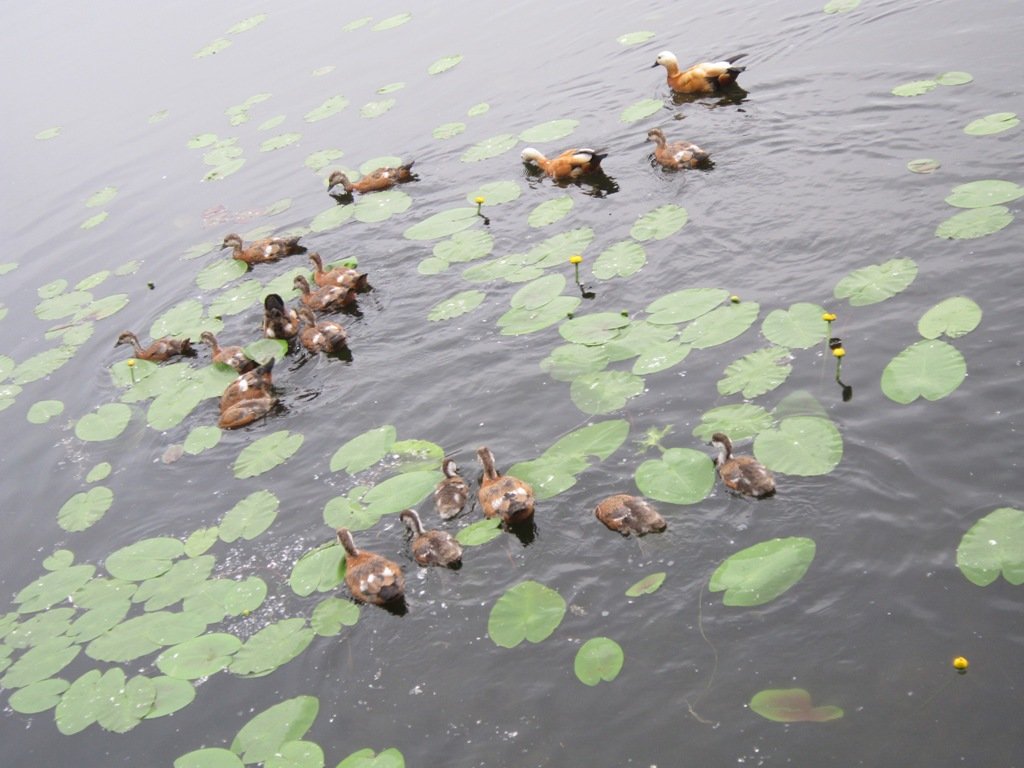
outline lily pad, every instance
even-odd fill
[[[758,459],[770,469],[790,475],[807,476],[825,475],[832,471],[842,458],[843,448],[842,437],[838,429],[830,420],[812,416],[796,416],[783,419],[776,428],[764,430],[757,435],[754,445],[754,451]]]
[[[1016,200],[1024,196],[1024,188],[1014,182],[996,179],[988,179],[971,182],[955,186],[945,200],[951,206],[971,209],[1000,204]]]
[[[498,181],[488,183],[481,186],[474,191],[466,195],[467,202],[475,204],[476,197],[483,197],[488,205],[495,205],[513,201],[521,197],[521,189],[518,183],[511,181]]]
[[[283,359],[288,350],[288,345],[287,341],[276,339],[260,339],[243,347],[243,351],[247,357],[262,364],[266,362],[272,357],[278,360]]]
[[[935,89],[939,84],[936,80],[930,79],[924,79],[905,83],[895,87],[891,91],[892,94],[897,96],[908,97],[920,95]]]
[[[918,323],[918,331],[925,339],[935,339],[944,334],[950,338],[957,338],[971,332],[980,324],[982,316],[982,310],[973,300],[962,296],[957,296],[946,299],[929,309],[921,318]]]
[[[891,298],[906,289],[916,278],[918,271],[917,265],[913,260],[902,258],[858,269],[841,279],[834,289],[834,296],[838,299],[848,298],[852,306],[864,306],[877,303]]]
[[[173,561],[184,554],[184,545],[179,539],[170,537],[156,537],[142,540],[118,549],[107,557],[104,565],[110,576],[127,581],[140,581],[153,578],[166,572],[171,568]]]
[[[412,203],[411,196],[400,190],[390,190],[370,195],[364,196],[352,207],[354,219],[366,223],[375,223],[387,220],[391,216],[408,210]]]
[[[211,263],[198,272],[196,279],[197,286],[205,291],[215,290],[238,278],[247,272],[248,268],[244,262],[234,259],[222,259]]]
[[[759,312],[759,304],[755,302],[744,302],[740,304],[729,304],[718,307],[710,312],[695,319],[680,332],[679,340],[698,349],[705,349],[725,343],[739,336],[751,327],[756,320]]]
[[[939,161],[929,158],[917,158],[907,162],[907,169],[913,173],[924,174],[932,173],[940,167]]]
[[[26,650],[7,670],[0,682],[6,688],[23,688],[34,683],[40,682],[57,674],[75,659],[81,651],[81,645],[70,645],[70,637],[55,637],[44,641]]]
[[[628,597],[637,597],[654,593],[661,587],[665,580],[667,574],[664,572],[657,572],[648,575],[632,585],[624,594]]]
[[[620,121],[627,124],[636,122],[652,116],[665,107],[664,103],[659,99],[646,98],[638,101],[625,108],[620,115]]]
[[[268,674],[290,661],[303,652],[314,638],[314,631],[307,626],[304,618],[290,618],[268,625],[249,638],[233,656],[229,669],[234,674],[247,677],[260,677]]]
[[[187,536],[184,542],[184,552],[187,557],[194,558],[207,552],[218,540],[219,529],[215,526],[201,528],[194,531]]]
[[[605,280],[617,277],[628,277],[639,271],[646,263],[646,252],[642,245],[634,241],[621,241],[606,248],[595,260],[592,271],[594,276],[599,279]]]
[[[111,186],[107,186],[91,195],[85,202],[86,207],[97,207],[105,205],[116,197],[118,191],[116,187]]]
[[[264,768],[323,768],[325,764],[325,756],[322,748],[314,742],[302,740],[297,740],[283,743],[275,754],[264,763]]]
[[[420,471],[403,473],[387,479],[372,488],[363,496],[363,500],[371,511],[379,515],[397,513],[407,508],[414,507],[432,492],[439,481],[444,478],[439,471]]]
[[[946,86],[956,86],[968,84],[974,80],[973,76],[969,73],[962,71],[949,71],[936,77],[936,81],[940,84]]]
[[[737,404],[713,408],[702,414],[701,422],[693,431],[693,436],[708,442],[715,432],[723,432],[736,441],[749,438],[772,426],[772,417],[763,407],[750,404]]]
[[[42,320],[57,320],[80,312],[92,303],[94,299],[93,295],[87,291],[73,291],[66,293],[62,293],[46,298],[35,307],[34,312],[37,317]]]
[[[534,144],[558,140],[570,136],[579,124],[579,120],[571,119],[557,119],[537,125],[524,131],[519,134],[519,141],[528,144]]]
[[[958,388],[967,375],[966,363],[961,353],[954,347],[940,340],[924,340],[909,346],[892,359],[882,373],[881,388],[886,396],[898,403],[908,404],[920,397],[933,401],[947,396]]]
[[[434,129],[432,134],[434,138],[443,140],[452,138],[462,133],[466,130],[466,124],[461,122],[450,122],[439,125]]]
[[[651,374],[674,367],[684,360],[692,349],[690,345],[671,340],[647,345],[636,359],[631,370],[633,374],[642,376]]]
[[[200,425],[193,428],[189,433],[184,442],[184,451],[191,455],[197,455],[216,446],[219,442],[222,436],[222,431],[217,427],[209,425]]]
[[[608,413],[621,409],[629,400],[643,393],[645,385],[641,377],[621,371],[600,371],[582,375],[574,379],[570,387],[570,396],[572,400],[581,411],[592,415]]]
[[[95,412],[83,416],[76,424],[75,433],[78,438],[85,441],[103,441],[116,438],[123,432],[131,418],[131,409],[122,403],[108,403],[100,406]]]
[[[213,747],[194,750],[182,755],[174,760],[173,768],[244,768],[244,764],[238,756],[226,749]]]
[[[518,143],[517,135],[505,133],[494,136],[476,143],[461,155],[460,160],[467,163],[480,161],[498,156],[510,150]]]
[[[166,649],[156,658],[155,663],[162,673],[173,678],[192,680],[208,676],[227,668],[231,664],[233,656],[243,644],[236,636],[226,633],[207,633]]]
[[[363,118],[372,119],[381,116],[390,110],[397,103],[395,99],[385,99],[368,102],[361,107],[360,114]]]
[[[560,381],[571,381],[584,374],[597,372],[604,369],[609,361],[609,356],[602,346],[586,346],[575,344],[564,344],[553,349],[546,358],[541,361],[540,365],[541,369],[553,378]]]
[[[651,39],[655,36],[654,32],[643,30],[645,31],[638,31],[625,34],[618,37],[617,42],[622,45],[627,46],[636,45],[647,41]]]
[[[29,422],[35,424],[42,424],[46,423],[56,416],[60,415],[64,410],[64,403],[58,400],[42,400],[35,403],[29,408],[26,417]]]
[[[225,514],[218,527],[220,539],[225,542],[233,542],[240,538],[247,540],[252,540],[267,530],[276,518],[279,505],[279,499],[269,491],[261,490],[253,493],[240,501]]]
[[[369,430],[343,444],[333,455],[330,461],[330,469],[333,473],[343,469],[350,474],[355,474],[379,462],[390,450],[396,439],[396,429],[390,425],[385,425],[381,427]]]
[[[713,487],[715,478],[714,465],[708,455],[688,448],[671,448],[663,452],[662,458],[643,462],[636,470],[635,479],[637,485],[644,495],[656,500],[677,504],[693,504],[705,499]]]
[[[570,342],[587,345],[600,345],[618,336],[621,330],[631,323],[628,317],[614,311],[577,316],[565,322],[560,326],[559,331],[563,338]]]
[[[236,478],[242,479],[262,474],[284,463],[297,451],[304,441],[304,435],[282,430],[259,439],[244,448],[236,460],[233,469]]]
[[[458,231],[448,239],[435,244],[432,251],[435,256],[449,263],[466,262],[483,258],[493,251],[494,240],[492,235],[484,230]]]
[[[861,0],[830,0],[823,8],[823,12],[827,14],[845,13],[856,9],[860,4]]]
[[[481,102],[470,107],[467,111],[467,116],[473,117],[482,115],[488,112],[490,108],[489,104],[485,102]]]
[[[376,23],[371,29],[373,31],[382,31],[391,29],[403,25],[412,19],[412,12],[404,12],[386,18]],[[247,762],[255,762],[248,759]]]
[[[375,754],[372,749],[366,748],[353,753],[340,762],[336,768],[405,768],[405,760],[401,752],[395,748],[389,748]]]
[[[320,121],[336,114],[346,107],[349,103],[348,99],[339,94],[326,99],[322,104],[306,113],[304,120],[310,123]]]
[[[1021,121],[1016,114],[1011,112],[992,113],[969,123],[964,129],[965,134],[977,136],[997,134],[1016,127]]]
[[[8,701],[9,706],[15,711],[22,714],[36,714],[54,708],[59,702],[63,693],[70,685],[69,681],[59,678],[53,678],[36,682],[20,689],[11,694]]]
[[[746,399],[752,399],[776,388],[787,379],[792,369],[790,352],[786,349],[781,347],[769,347],[749,354],[731,363],[725,370],[725,376],[716,383],[719,394],[726,395],[740,393]]]
[[[47,140],[52,139],[60,135],[62,128],[58,126],[54,126],[40,131],[33,136],[37,140]]]
[[[724,561],[712,574],[709,585],[710,592],[726,591],[723,600],[724,605],[748,607],[761,605],[770,602],[783,594],[803,578],[815,555],[816,546],[813,540],[801,537],[775,538],[762,542],[737,552]]]
[[[31,613],[45,610],[51,606],[66,599],[91,579],[95,571],[95,566],[83,564],[65,568],[45,574],[21,589],[14,598],[14,602],[19,605],[19,613]]]
[[[640,216],[631,228],[630,233],[635,240],[644,241],[665,239],[681,229],[688,222],[688,215],[687,210],[674,204],[664,204]]]
[[[320,601],[314,609],[310,620],[313,631],[319,636],[335,636],[340,634],[342,627],[354,626],[358,621],[360,614],[359,606],[351,601],[333,597],[327,597]]]
[[[260,146],[260,152],[266,152],[281,149],[289,146],[301,140],[303,134],[296,132],[291,132],[282,134],[263,141]]]
[[[512,308],[502,315],[497,321],[503,335],[522,335],[542,330],[563,320],[578,307],[581,299],[573,296],[558,296],[550,302],[536,309]]]
[[[751,710],[766,719],[776,722],[826,722],[843,717],[843,709],[833,705],[813,706],[810,695],[805,689],[767,689],[755,694],[750,703]]]
[[[233,25],[227,30],[227,34],[240,34],[256,27],[263,23],[267,19],[267,14],[258,14],[247,18]]]
[[[574,662],[574,671],[578,679],[586,685],[595,686],[602,681],[611,682],[617,677],[624,663],[624,654],[620,644],[606,637],[595,637],[585,642],[577,652]]]
[[[1015,218],[1007,207],[998,205],[967,210],[955,214],[939,224],[935,231],[935,236],[946,239],[973,239],[989,235],[999,231],[1007,226]]]
[[[333,542],[304,554],[294,565],[289,580],[290,587],[298,595],[304,597],[316,592],[326,592],[335,589],[344,579],[345,550]]]
[[[428,320],[433,321],[448,320],[468,313],[482,304],[487,295],[483,291],[475,290],[469,290],[458,293],[454,296],[435,305],[428,314]]]
[[[987,586],[995,581],[1001,573],[1008,583],[1015,586],[1024,584],[1024,511],[1007,507],[996,510],[983,517],[965,533],[957,549],[957,566],[968,580],[981,587]]]
[[[103,486],[95,486],[87,491],[75,494],[64,503],[58,513],[58,523],[61,528],[70,532],[79,532],[90,527],[102,518],[112,505],[113,499],[113,493],[110,489]]]
[[[224,50],[231,45],[231,41],[225,38],[218,38],[201,49],[194,54],[193,53],[194,58],[205,58],[216,54]]]
[[[99,682],[97,689],[100,705],[97,722],[103,729],[117,733],[125,733],[138,725],[152,707],[156,696],[155,686],[149,678],[140,674],[127,680],[124,672],[119,667],[106,671]]]
[[[463,60],[463,56],[458,54],[443,57],[435,61],[427,69],[429,75],[436,75],[449,70],[456,66]]]
[[[573,207],[573,200],[567,195],[544,201],[536,206],[531,212],[528,218],[528,224],[532,227],[537,228],[550,225],[564,218]]]
[[[51,555],[44,559],[42,564],[45,569],[51,571],[63,569],[73,564],[74,560],[74,553],[66,549],[59,549],[54,551]]]
[[[496,602],[491,610],[488,621],[488,634],[496,645],[506,648],[513,648],[525,640],[537,644],[551,635],[561,622],[566,610],[565,600],[555,591],[535,581],[526,580],[508,589]]]
[[[722,289],[690,288],[674,292],[661,297],[647,306],[646,310],[650,315],[648,322],[661,325],[682,323],[693,320],[706,314],[722,304],[728,297],[728,292]]]
[[[107,211],[102,211],[87,219],[81,223],[80,228],[86,230],[94,228],[107,219],[109,215]]]
[[[318,698],[311,696],[298,696],[275,705],[255,716],[237,734],[230,747],[246,764],[266,761],[272,757],[284,743],[301,739],[311,726],[317,715],[319,708]]]
[[[409,227],[403,233],[404,238],[414,240],[430,240],[449,236],[468,228],[480,220],[475,206],[445,210]]]
[[[73,735],[84,730],[96,721],[100,704],[99,695],[99,684],[103,674],[95,668],[83,674],[73,682],[63,694],[55,709],[55,719],[58,730],[65,735]]]
[[[490,518],[477,521],[459,530],[455,538],[463,546],[479,546],[502,536],[501,520],[497,518]]]
[[[156,695],[152,706],[145,715],[145,719],[153,719],[171,714],[183,708],[192,702],[195,697],[195,688],[190,682],[161,675],[152,679]]]
[[[769,313],[762,324],[762,332],[768,340],[777,345],[790,348],[807,349],[823,341],[827,335],[827,324],[822,319],[823,309],[820,305],[802,302],[794,304],[786,310],[778,309]]]

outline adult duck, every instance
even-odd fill
[[[550,177],[556,180],[574,180],[601,170],[600,165],[602,160],[607,157],[607,153],[602,153],[589,148],[576,148],[568,149],[553,158],[548,158],[535,148],[528,147],[522,150],[521,157],[524,163],[533,164]]]
[[[745,66],[736,66],[735,62],[747,55],[742,53],[713,62],[702,62],[681,70],[677,57],[669,51],[663,51],[658,54],[652,67],[663,66],[667,71],[666,79],[671,90],[676,93],[697,94],[716,94],[734,84],[741,72],[745,71]]]

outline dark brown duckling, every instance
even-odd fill
[[[161,362],[175,356],[195,356],[195,351],[191,345],[190,339],[175,339],[171,337],[163,337],[155,340],[147,347],[143,348],[136,335],[130,331],[124,331],[119,336],[114,347],[124,344],[131,344],[136,358],[153,362]]]
[[[350,195],[354,192],[363,193],[386,190],[400,183],[415,180],[416,176],[410,171],[416,161],[396,167],[381,167],[364,176],[355,182],[351,182],[347,175],[341,171],[333,171],[328,178],[328,192],[338,197],[338,193],[332,191],[336,186],[341,186],[345,195]]]
[[[467,482],[459,473],[455,461],[449,458],[445,458],[441,467],[446,477],[436,487],[433,496],[435,507],[440,517],[446,520],[454,518],[462,512],[468,499],[469,489]]]
[[[400,513],[400,518],[413,535],[411,546],[413,556],[417,563],[423,566],[429,566],[434,565],[446,567],[457,567],[461,565],[462,549],[458,543],[449,533],[438,530],[424,530],[418,514],[415,510],[408,509]]]
[[[265,309],[263,323],[264,336],[267,338],[287,340],[293,338],[298,334],[300,323],[296,311],[286,306],[281,296],[277,294],[268,294],[265,298],[264,305]]]
[[[345,266],[337,267],[327,271],[324,270],[320,253],[313,252],[308,257],[315,267],[313,279],[317,286],[341,286],[357,292],[365,292],[370,290],[367,275],[356,270]]]
[[[245,426],[265,416],[276,403],[276,399],[272,391],[272,378],[271,374],[274,364],[274,358],[270,358],[267,362],[250,371],[242,374],[229,385],[222,394],[220,402],[220,418],[218,424],[222,429],[234,429]]]
[[[710,155],[694,143],[683,141],[668,143],[662,131],[658,127],[648,131],[647,139],[656,143],[654,154],[655,160],[662,166],[669,169],[692,168],[705,167],[710,165]]]
[[[385,605],[400,601],[404,598],[405,578],[400,566],[396,563],[380,555],[358,550],[348,529],[339,528],[336,533],[339,541],[346,551],[346,566],[345,581],[353,597],[359,601],[380,605]]]
[[[221,248],[232,248],[232,258],[242,261],[250,265],[273,262],[292,254],[305,252],[306,249],[298,244],[300,237],[282,238],[265,238],[251,242],[248,247],[244,247],[242,238],[236,234],[229,234],[224,239]]]
[[[757,498],[763,498],[773,495],[776,489],[773,476],[765,466],[751,456],[743,455],[733,457],[732,452],[732,444],[729,438],[722,433],[714,433],[710,444],[719,450],[715,460],[719,475],[726,486],[735,492]]]
[[[496,468],[493,454],[488,447],[482,447],[476,452],[484,470],[478,493],[478,499],[486,517],[500,516],[507,525],[522,523],[533,518],[535,499],[533,489],[528,483],[513,476],[499,474]]]
[[[642,535],[651,532],[659,532],[664,530],[668,525],[652,504],[643,498],[624,494],[617,494],[602,500],[593,511],[595,515],[605,526],[626,536],[631,534]]]
[[[201,341],[209,345],[212,351],[212,362],[228,365],[240,373],[244,373],[257,367],[258,363],[245,355],[243,348],[239,346],[220,346],[214,334],[209,331],[203,331],[200,337]]]
[[[300,292],[300,300],[305,306],[314,311],[326,312],[339,310],[352,303],[356,298],[355,292],[347,288],[335,285],[331,285],[312,290],[308,281],[303,275],[297,275],[294,279],[293,283]]]
[[[298,309],[298,316],[304,324],[299,333],[300,341],[309,352],[330,354],[339,352],[347,347],[347,334],[343,326],[332,320],[317,320],[311,309],[305,306]]]

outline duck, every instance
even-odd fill
[[[461,565],[462,549],[458,543],[449,533],[439,530],[424,530],[418,513],[412,509],[406,509],[400,513],[399,517],[413,535],[411,550],[414,558],[419,565],[424,566],[432,565],[457,568]]]
[[[250,371],[243,373],[227,386],[222,394],[220,402],[220,417],[217,425],[223,429],[236,429],[247,425],[266,415],[277,401],[272,392],[272,378],[271,374],[275,361],[272,357],[265,362]]]
[[[478,500],[486,517],[500,516],[506,525],[518,524],[533,519],[535,499],[533,488],[524,481],[513,476],[500,474],[496,469],[494,455],[488,447],[482,447],[476,452],[485,472],[479,485]]]
[[[248,247],[243,247],[243,239],[237,234],[229,234],[224,238],[221,248],[233,247],[232,258],[244,262],[249,265],[274,262],[286,256],[306,251],[306,249],[298,244],[301,237],[280,238],[276,237],[257,240],[250,243]]]
[[[230,366],[240,373],[251,370],[257,366],[257,362],[246,356],[241,346],[220,346],[214,334],[209,331],[202,331],[200,340],[209,345],[212,351],[212,359],[214,363],[219,363]]]
[[[723,483],[730,489],[738,493],[758,498],[768,497],[775,493],[776,487],[772,474],[764,465],[749,455],[733,456],[731,440],[724,434],[717,431],[712,437],[710,444],[718,449],[718,453],[714,460]]]
[[[195,351],[191,345],[191,340],[187,338],[183,339],[177,339],[170,337],[162,337],[153,341],[148,347],[143,348],[136,334],[130,331],[124,331],[118,337],[114,347],[124,344],[132,344],[135,358],[153,362],[162,362],[176,356],[195,356]]]
[[[365,175],[356,182],[351,182],[347,175],[341,171],[333,171],[328,178],[328,194],[334,194],[330,191],[339,185],[343,188],[345,197],[355,192],[363,193],[386,190],[400,183],[411,181],[416,178],[411,171],[415,161],[395,167],[380,167]]]
[[[304,324],[299,333],[300,341],[307,350],[314,353],[335,353],[347,348],[347,334],[343,326],[332,320],[317,320],[312,310],[304,306],[298,309],[298,316]]]
[[[677,93],[702,94],[714,94],[734,84],[740,73],[746,70],[744,66],[735,66],[734,62],[747,55],[742,53],[714,62],[701,62],[681,71],[676,55],[668,51],[662,51],[657,56],[652,68],[660,65],[667,69],[667,82],[671,90]]]
[[[568,149],[553,158],[549,159],[534,147],[528,147],[522,150],[521,157],[524,163],[533,163],[551,178],[558,180],[573,180],[601,170],[600,163],[608,154],[588,148],[576,148]]]
[[[628,537],[631,533],[639,536],[652,532],[662,532],[668,525],[653,505],[643,498],[626,494],[616,494],[600,501],[594,511],[595,516],[609,529]]]
[[[302,275],[296,275],[292,284],[300,291],[300,302],[311,310],[324,312],[338,310],[352,303],[355,299],[355,292],[342,286],[332,285],[321,287],[314,291],[311,287],[307,278]]]
[[[456,462],[450,458],[445,458],[442,463],[442,468],[445,478],[439,482],[434,491],[433,496],[435,508],[441,518],[445,520],[452,519],[462,512],[468,499],[469,487],[465,479],[459,474]]]
[[[367,275],[347,266],[336,267],[330,270],[324,270],[322,259],[319,253],[313,252],[308,257],[315,267],[313,278],[315,284],[322,287],[335,285],[359,292],[365,292],[370,290]]]
[[[662,166],[669,169],[694,168],[708,165],[710,161],[710,155],[697,145],[690,142],[682,141],[668,143],[661,129],[654,128],[648,131],[647,140],[655,142],[654,158]]]
[[[264,308],[263,331],[266,338],[287,340],[293,338],[298,334],[300,325],[298,316],[295,310],[286,306],[281,296],[273,293],[266,296],[264,302]]]
[[[338,527],[336,534],[339,542],[346,551],[345,581],[353,597],[359,601],[382,606],[402,601],[404,597],[405,579],[401,567],[396,563],[380,555],[356,549],[350,530]]]

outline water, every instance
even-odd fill
[[[607,533],[589,512],[604,494],[633,489],[634,444],[649,427],[674,426],[664,444],[704,449],[690,433],[708,407],[738,401],[715,393],[724,366],[763,344],[748,334],[646,379],[647,390],[620,412],[632,425],[627,445],[538,509],[538,540],[523,548],[511,535],[470,551],[461,572],[420,572],[409,562],[410,612],[402,620],[370,608],[338,637],[316,639],[302,655],[264,679],[218,674],[199,685],[193,705],[120,736],[94,726],[70,738],[56,733],[52,712],[0,717],[6,764],[162,765],[201,745],[226,747],[251,715],[294,695],[318,696],[320,713],[306,737],[322,746],[329,766],[362,747],[400,749],[409,765],[477,766],[761,764],[1020,766],[1020,593],[1001,579],[982,591],[955,569],[955,547],[970,525],[995,508],[1022,504],[1017,440],[1024,410],[1015,386],[1022,363],[1012,340],[1021,311],[1018,223],[979,241],[942,241],[931,233],[953,211],[941,201],[953,185],[980,178],[1019,180],[1020,128],[990,138],[965,136],[963,125],[993,111],[1023,112],[1014,57],[1024,28],[1022,3],[866,3],[853,14],[826,16],[816,4],[738,2],[685,10],[670,4],[444,4],[390,31],[341,30],[365,14],[378,21],[410,8],[303,3],[128,7],[115,3],[7,10],[3,211],[11,272],[2,277],[6,355],[19,362],[52,345],[34,314],[37,287],[142,260],[135,275],[109,278],[95,294],[129,293],[130,305],[102,322],[71,361],[48,378],[28,384],[0,417],[8,441],[0,459],[7,527],[0,583],[10,597],[42,573],[41,561],[58,547],[98,565],[111,550],[150,535],[183,535],[214,522],[247,493],[269,487],[283,502],[276,524],[255,542],[216,546],[219,573],[264,577],[272,595],[250,621],[230,625],[243,639],[270,620],[310,614],[318,599],[293,596],[286,579],[298,554],[329,537],[322,506],[352,483],[327,465],[338,445],[372,427],[394,423],[400,437],[432,440],[458,456],[472,476],[474,447],[487,442],[503,467],[533,457],[588,419],[537,363],[562,341],[553,329],[520,337],[500,336],[495,324],[518,285],[495,281],[480,309],[447,323],[427,323],[430,306],[467,287],[457,266],[440,277],[416,273],[431,244],[404,240],[400,232],[492,180],[518,180],[524,195],[511,204],[488,207],[496,254],[519,252],[555,232],[588,225],[596,231],[582,273],[598,296],[579,311],[638,311],[671,289],[719,285],[768,311],[806,300],[835,308],[848,354],[842,371],[855,396],[843,404],[827,358],[804,350],[784,387],[756,401],[770,409],[790,390],[810,390],[843,432],[844,460],[828,477],[781,477],[779,497],[753,505],[717,490],[696,506],[661,505],[670,529],[637,542]],[[285,411],[250,431],[231,432],[203,456],[161,464],[165,449],[217,415],[211,399],[166,434],[145,427],[144,407],[116,442],[84,444],[73,436],[73,420],[120,395],[106,369],[125,355],[112,342],[124,327],[146,332],[152,320],[187,297],[211,300],[193,281],[200,268],[226,256],[214,250],[183,261],[188,248],[260,226],[304,226],[331,202],[304,158],[326,148],[342,148],[346,166],[389,153],[418,161],[412,209],[378,225],[352,222],[305,240],[329,258],[356,254],[377,288],[348,322],[353,361],[292,362],[274,371]],[[898,407],[878,389],[882,369],[917,336],[919,315],[943,298],[962,294],[976,299],[986,313],[979,329],[953,343],[966,357],[969,377],[950,398]],[[599,198],[524,177],[515,150],[478,164],[457,160],[476,141],[568,116],[581,124],[564,143],[604,146],[618,191]],[[729,554],[775,536],[807,536],[818,545],[813,565],[798,586],[762,608],[728,608],[705,588],[709,574]],[[652,59],[666,47],[685,59],[747,51],[746,98],[740,105],[672,104]],[[545,642],[499,650],[486,635],[489,609],[505,589],[529,577],[559,591],[571,609]],[[666,201],[686,206],[691,220],[675,237],[647,244],[646,268],[627,280],[593,281],[588,270],[599,251],[625,237],[637,216]],[[915,259],[921,271],[910,289],[891,301],[858,310],[830,299],[836,281],[853,269],[897,257]],[[761,689],[793,687],[846,711],[838,722],[786,726],[762,720],[745,705]],[[94,528],[72,535],[56,526],[56,513],[100,460],[113,464],[114,505]],[[699,143],[715,157],[714,171],[667,176],[649,167],[644,135],[653,124]],[[230,467],[243,446],[279,428],[301,433],[306,441],[291,461],[263,477],[236,481]],[[576,649],[602,634],[620,642],[627,661],[616,681],[587,689],[572,674]],[[208,169],[186,141],[207,131],[239,139],[247,165],[222,183],[200,183]],[[888,94],[893,85],[964,69],[976,80],[906,100]],[[575,201],[569,218],[541,231],[524,224],[534,205],[563,193]],[[269,19],[211,58],[192,56],[234,24],[261,12]],[[399,554],[401,528],[390,518],[357,538],[370,550]],[[665,99],[665,110],[634,125],[621,123],[620,111],[641,98]],[[27,409],[44,398],[64,401],[65,412],[45,426],[26,424]],[[306,124],[301,116],[339,92],[352,103],[332,119]],[[258,93],[272,93],[242,126],[230,126],[224,110]],[[654,570],[669,574],[655,596],[629,600],[624,589]],[[240,338],[259,324],[257,307],[227,319],[222,341]],[[303,133],[299,144],[262,154],[260,142],[289,130]],[[395,97],[395,108],[372,121],[358,116],[363,103]],[[935,157],[943,167],[928,177],[905,171],[914,157]],[[425,74],[430,62],[458,52],[464,62],[438,77]],[[120,192],[100,210],[83,206],[90,194],[110,184]],[[434,126],[465,121],[467,132],[445,142],[431,137]],[[645,28],[658,34],[642,46],[622,47],[615,38]],[[82,655],[60,674],[71,681],[96,664]],[[271,219],[254,213],[285,197],[293,205]],[[949,660],[960,653],[972,660],[968,675],[955,676]],[[79,224],[104,208],[110,219],[86,232]],[[53,124],[64,129],[55,141],[32,139]],[[147,656],[125,670],[156,674]],[[297,265],[259,267],[261,280]],[[406,87],[383,97],[376,89],[399,81]],[[278,114],[285,121],[263,132],[257,126]],[[475,118],[465,112],[483,101],[491,110]]]

